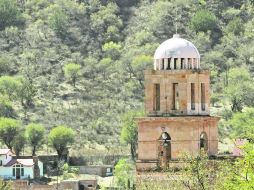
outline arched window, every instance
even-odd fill
[[[208,138],[206,133],[204,132],[203,131],[200,135],[200,150],[208,151]]]
[[[166,132],[163,132],[160,137],[159,139],[158,156],[159,162],[161,167],[167,167],[168,165],[168,163],[171,158],[171,139],[170,135]]]
[[[171,140],[171,139],[170,135],[166,132],[163,132],[160,139],[166,141]]]

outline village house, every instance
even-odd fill
[[[20,179],[34,179],[35,177],[39,177],[43,176],[43,164],[37,157],[29,158],[20,158],[22,159],[16,158],[16,157],[14,153],[9,149],[0,149],[0,178],[3,179],[13,179],[11,180]]]

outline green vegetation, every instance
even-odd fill
[[[235,138],[241,137],[253,139],[252,111],[254,104],[254,55],[254,4],[252,0],[204,0],[196,1],[178,0],[174,1],[152,0],[114,0],[110,1],[94,0],[58,0],[54,1],[40,0],[21,1],[9,0],[0,0],[0,134],[1,142],[18,153],[23,148],[18,146],[19,142],[24,140],[23,132],[27,131],[30,123],[41,124],[45,129],[45,135],[52,134],[55,126],[69,126],[69,130],[60,129],[64,135],[51,135],[52,144],[60,156],[72,142],[71,153],[78,157],[88,150],[94,152],[100,151],[109,153],[130,154],[135,160],[136,138],[136,127],[133,110],[143,110],[144,82],[143,70],[153,67],[152,56],[160,43],[174,35],[176,26],[179,34],[196,45],[202,57],[201,68],[211,69],[211,76],[212,114],[221,115],[220,132],[220,138],[230,137]],[[30,134],[26,133],[25,138],[35,154],[43,139],[35,134],[43,134],[42,130],[36,130]],[[69,141],[61,141],[65,134]],[[121,141],[131,147],[119,145]],[[53,143],[58,136],[57,144]]]
[[[18,6],[16,1],[14,0],[1,0],[0,3],[0,30],[3,30],[5,27],[13,25],[16,25],[19,19],[20,14]]]
[[[135,119],[135,118],[143,115],[143,113],[141,112],[133,111],[129,111],[131,112],[127,112],[122,118],[122,125],[123,123],[121,134],[121,140],[125,143],[130,145],[132,160],[135,161],[136,159],[136,154],[138,135],[137,123]]]
[[[217,25],[217,21],[218,23],[216,16],[211,12],[207,10],[198,10],[194,16],[191,21],[191,25],[196,32],[202,32],[213,31],[218,27]]]
[[[3,190],[12,190],[13,189],[11,183],[7,181],[0,180],[0,189]]]
[[[32,146],[32,155],[35,156],[36,154],[36,150],[40,147],[38,146],[42,146],[44,138],[45,130],[45,129],[42,125],[38,124],[37,124],[31,123],[33,124],[29,124],[26,128],[26,132],[27,138],[28,143]]]
[[[148,174],[145,178],[141,176],[137,179],[137,188],[141,190],[167,190],[172,189],[183,190],[187,189],[194,190],[240,190],[238,189],[248,190],[253,189],[254,185],[253,172],[252,168],[253,166],[254,151],[253,150],[253,143],[248,143],[241,148],[244,153],[244,158],[238,158],[235,160],[212,160],[208,159],[206,155],[202,154],[198,156],[186,156],[183,160],[185,164],[182,169],[177,168],[176,172],[168,171],[170,172],[164,172],[159,174],[153,173]]]
[[[217,188],[222,190],[225,189],[239,190],[237,189],[245,190],[249,190],[254,188],[254,177],[253,179],[254,173],[253,169],[254,151],[254,145],[253,143],[249,143],[242,147],[244,151],[245,156],[244,157],[237,160],[233,165],[234,166],[226,165],[230,167],[227,167],[223,172],[227,171],[227,175],[223,177],[225,178],[223,185],[219,188]]]
[[[0,118],[0,137],[3,143],[11,150],[14,144],[15,137],[17,136],[19,132],[20,124],[16,120],[8,118]]]
[[[78,77],[80,70],[81,66],[77,64],[71,63],[67,64],[64,67],[64,71],[65,77],[70,79],[74,87],[75,87],[76,81]]]
[[[254,123],[254,108],[249,108],[244,111],[245,112],[239,113],[235,113],[230,121],[230,128],[231,126],[234,132],[235,133],[231,134],[233,138],[239,138],[248,139],[253,142],[254,142],[254,127],[253,129]]]
[[[48,139],[49,137],[49,140],[52,145],[57,152],[59,158],[63,158],[63,156],[66,156],[68,151],[68,146],[72,143],[74,142],[75,134],[73,130],[64,126],[59,126],[54,128],[53,128],[49,134]]]
[[[117,179],[117,183],[119,187],[121,187],[125,189],[132,189],[134,183],[133,178],[134,180],[134,167],[133,163],[129,163],[128,160],[122,159],[123,160],[119,160],[119,161],[115,167],[114,174],[115,175]]]

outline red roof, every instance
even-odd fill
[[[34,163],[33,159],[12,159],[12,160],[3,166],[7,167],[12,166],[17,163],[18,164],[22,164],[24,166],[30,167],[34,165]]]
[[[12,151],[9,149],[0,149],[0,155],[5,155],[9,153],[10,152]]]

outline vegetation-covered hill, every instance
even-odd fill
[[[81,150],[85,145],[100,144],[104,145],[109,149],[119,145],[119,136],[121,128],[121,115],[131,110],[138,110],[143,109],[143,69],[152,67],[153,53],[159,44],[173,35],[177,24],[178,31],[183,37],[193,42],[201,53],[201,67],[211,69],[212,79],[212,106],[220,106],[221,114],[225,120],[229,119],[233,112],[241,112],[245,106],[254,106],[254,87],[253,83],[254,65],[254,2],[250,0],[179,0],[175,1],[143,0],[81,0],[77,1],[71,0],[0,0],[0,117],[12,117],[22,121],[24,125],[31,123],[39,123],[45,126],[47,130],[58,125],[66,125],[78,132],[74,149]],[[228,126],[225,121],[222,125],[222,135],[229,133]]]

